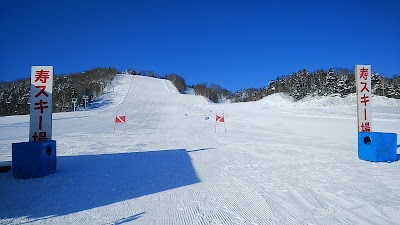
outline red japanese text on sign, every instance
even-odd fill
[[[38,132],[34,132],[33,137],[32,135],[33,141],[41,141],[48,140],[47,135],[47,133],[45,132],[39,132],[39,135]]]
[[[369,103],[368,97],[370,97],[364,94],[361,98],[361,103],[364,104],[365,107],[367,104],[368,101]]]
[[[41,94],[45,95],[47,98],[49,96],[48,93],[45,92],[46,86],[34,86],[37,88],[41,89],[35,96],[35,98],[39,97]]]
[[[356,76],[357,82],[356,80],[357,88],[357,110],[358,132],[362,131],[367,132],[371,131],[372,117],[370,106],[371,104],[371,75],[370,77],[371,65],[356,65],[355,70]]]
[[[40,101],[34,104],[39,106],[34,108],[35,110],[39,110],[38,109],[42,112],[40,113],[43,113],[43,111],[45,108],[49,108],[49,107],[48,105],[44,105],[48,103],[49,102],[43,102],[41,98]]]
[[[371,130],[369,122],[363,122],[361,126],[362,127],[362,131],[365,132],[370,132]]]
[[[52,96],[53,74],[53,66],[32,66],[31,75],[31,93],[30,97],[31,101],[30,108],[30,124],[29,141],[38,141],[51,140],[52,136]]]
[[[42,130],[43,120],[43,116],[39,116],[39,130]]]
[[[368,73],[369,70],[366,68],[361,68],[359,72],[360,72],[360,74],[359,78],[361,78],[365,80],[369,79],[368,78],[369,71]]]
[[[367,108],[364,108],[364,120],[367,120]]]
[[[40,71],[36,71],[35,80],[35,82],[41,81],[39,82],[43,83],[47,83],[47,79],[49,79],[50,78],[49,71],[41,70]]]
[[[362,87],[361,92],[364,92],[366,90],[368,92],[369,92],[369,88],[368,90],[367,85],[369,83],[365,82],[359,82],[363,85],[363,89]]]

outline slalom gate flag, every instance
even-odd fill
[[[118,111],[117,110],[116,116],[114,122],[114,130],[113,134],[115,134],[116,126],[117,123],[123,123],[124,125],[124,135],[126,132],[126,113],[125,111],[125,115],[118,115]]]
[[[119,116],[117,115],[115,119],[115,123],[126,123],[126,116],[125,115],[123,116]]]
[[[217,113],[216,115],[215,130],[216,133],[217,129],[217,123],[219,122],[224,124],[225,133],[226,133],[226,129],[225,122],[224,112],[222,110],[222,116],[219,116]]]
[[[219,122],[224,122],[224,116],[222,116],[216,115],[216,121]]]

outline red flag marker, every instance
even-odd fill
[[[224,116],[222,116],[216,115],[216,121],[219,122],[224,122]]]
[[[224,124],[225,133],[226,133],[226,129],[225,122],[224,112],[222,110],[222,116],[219,116],[217,113],[216,116],[215,131],[216,133],[216,127],[218,122],[220,122]]]
[[[126,116],[116,116],[115,121],[115,123],[126,123]]]
[[[117,122],[118,123],[123,123],[124,125],[124,135],[126,132],[126,113],[125,111],[125,115],[118,115],[118,111],[117,111],[114,123],[114,130],[113,135],[115,134],[115,130]]]

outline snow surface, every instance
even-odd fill
[[[386,163],[375,163],[359,160],[357,156],[357,131],[355,97],[328,97],[295,102],[285,95],[275,94],[257,102],[226,104],[213,104],[199,96],[179,94],[171,82],[142,76],[118,75],[114,81],[114,90],[110,90],[86,111],[53,114],[53,139],[57,141],[57,173],[42,178],[22,180],[13,178],[11,172],[0,174],[0,224],[211,224],[400,224],[400,162]],[[29,125],[29,116],[0,117],[0,165],[11,165],[11,143],[28,141]],[[375,96],[373,100],[373,131],[400,133],[400,102]],[[123,125],[118,124],[113,136],[114,120],[117,110],[120,115],[127,114],[126,135]],[[226,134],[222,123],[217,124],[215,133],[215,113],[225,114]]]

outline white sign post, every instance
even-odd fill
[[[356,83],[357,91],[357,114],[358,128],[358,132],[368,132],[372,131],[372,122],[371,99],[371,91],[372,93],[371,84],[371,65],[356,65],[355,68]]]
[[[12,171],[14,178],[20,178],[24,179],[33,178],[40,178],[56,172],[56,166],[57,162],[56,157],[56,141],[52,140],[52,97],[53,75],[53,66],[32,66],[31,71],[30,117],[29,142],[12,143]]]
[[[53,66],[32,66],[31,73],[31,88],[30,103],[30,124],[29,141],[43,141],[52,140],[52,100],[53,78]]]

